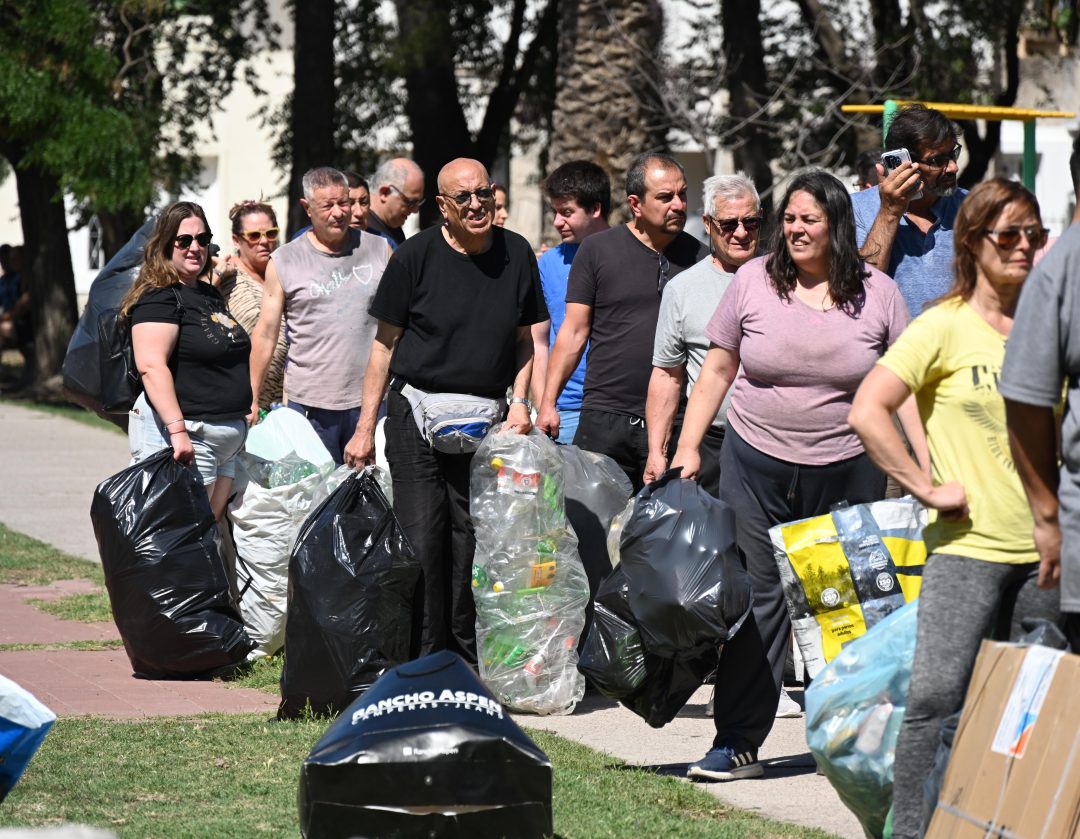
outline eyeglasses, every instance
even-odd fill
[[[914,162],[923,164],[934,169],[942,169],[946,167],[950,161],[957,161],[962,148],[961,144],[957,143],[950,152],[919,160],[915,160]]]
[[[988,236],[995,245],[1004,250],[1011,250],[1018,246],[1022,235],[1029,243],[1037,248],[1042,247],[1047,238],[1049,230],[1037,225],[1022,227],[1013,227],[996,230],[992,229],[986,229],[982,232]]]
[[[729,235],[735,233],[741,224],[747,233],[754,233],[759,229],[762,221],[761,217],[757,216],[749,216],[741,218],[720,219],[710,215],[710,220],[717,226],[722,233]]]
[[[263,236],[269,241],[272,242],[278,239],[280,231],[276,226],[265,230],[251,230],[242,232],[241,235],[248,243],[254,245],[258,243]]]
[[[483,203],[494,199],[494,190],[489,187],[481,187],[472,192],[464,191],[452,195],[444,193],[439,193],[443,197],[453,201],[458,207],[467,207],[470,203],[474,194],[478,201]]]
[[[175,237],[174,241],[176,246],[187,251],[191,246],[193,241],[197,242],[201,247],[206,248],[211,244],[212,238],[211,232],[207,231],[196,235],[186,234],[181,234]]]
[[[389,188],[400,195],[406,207],[413,211],[417,210],[424,202],[425,198],[414,199],[408,198],[402,191],[402,190],[391,184]]]
[[[668,258],[661,252],[658,256],[658,261],[659,267],[657,281],[657,290],[658,294],[662,294],[663,290],[669,279],[668,271],[670,266]]]

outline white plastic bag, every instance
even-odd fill
[[[271,412],[263,421],[251,429],[238,472],[238,492],[229,509],[238,559],[241,590],[241,610],[245,625],[258,646],[249,654],[249,659],[275,654],[284,642],[289,556],[298,531],[310,512],[329,494],[328,479],[334,468],[333,459],[306,418],[298,412],[284,408]],[[267,475],[291,470],[301,479],[279,485],[265,486],[250,478],[252,473]],[[274,469],[282,464],[292,465],[290,470]],[[280,477],[269,482],[277,485]]]

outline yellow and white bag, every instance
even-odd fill
[[[911,497],[835,509],[828,514],[772,527],[769,531],[795,635],[808,675],[813,679],[846,643],[862,635],[882,618],[918,597],[926,554],[921,532],[927,521],[926,510]]]

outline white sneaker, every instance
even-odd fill
[[[782,689],[777,710],[775,716],[777,718],[794,718],[802,716],[803,711],[800,705],[788,695],[785,689]]]

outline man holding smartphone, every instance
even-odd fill
[[[913,317],[918,315],[927,303],[943,295],[951,285],[954,219],[967,192],[957,186],[957,160],[961,148],[956,125],[939,111],[920,105],[909,105],[902,109],[890,125],[879,170],[879,185],[851,195],[860,250],[867,262],[895,279]],[[893,168],[883,165],[897,155],[889,154],[904,149],[911,159]]]

